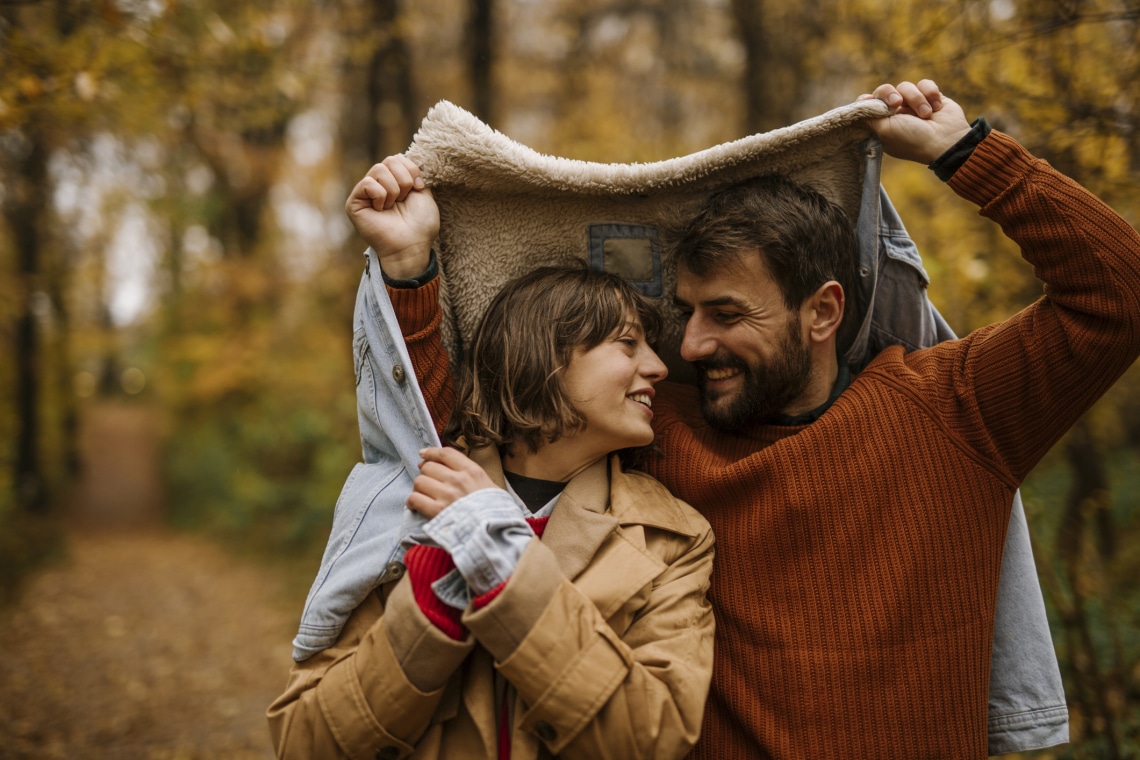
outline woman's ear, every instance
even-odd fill
[[[845,296],[842,286],[836,281],[832,280],[825,283],[805,301],[802,319],[809,339],[814,343],[824,343],[835,338],[843,318],[845,305]]]

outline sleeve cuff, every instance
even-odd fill
[[[427,282],[423,287],[409,288],[394,287],[386,283],[386,290],[398,319],[402,335],[407,343],[411,344],[427,337],[432,331],[437,329],[441,314],[439,303],[439,279],[435,278]]]
[[[473,607],[477,610],[481,609],[492,602],[504,589],[509,581],[509,579],[489,591],[473,599]]]
[[[437,543],[449,552],[455,564],[473,594],[481,595],[505,582],[513,573],[519,559],[534,536],[534,532],[523,517],[521,511],[507,492],[497,488],[486,488],[467,495],[456,501],[424,525],[424,531]]]
[[[422,274],[412,278],[391,278],[381,270],[381,274],[384,282],[388,287],[399,289],[412,289],[421,287],[431,281],[438,275],[439,271],[437,257],[433,248],[430,253],[429,262],[428,266]]]
[[[971,123],[972,130],[928,166],[944,182],[948,181],[969,158],[973,153],[975,148],[989,135],[991,128],[984,116],[980,116]]]

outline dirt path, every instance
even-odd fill
[[[4,644],[0,664],[0,758],[272,758],[263,710],[284,685],[299,599],[287,597],[282,583],[266,569],[235,559],[206,541],[161,528],[162,491],[158,476],[154,417],[139,407],[106,406],[94,408],[84,424],[84,449],[89,467],[71,502],[68,559],[30,582],[18,606],[0,613]]]

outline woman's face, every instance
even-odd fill
[[[596,448],[599,457],[624,448],[648,445],[655,437],[651,426],[654,391],[653,386],[667,376],[667,368],[646,342],[641,323],[634,317],[626,325],[614,331],[600,344],[588,350],[575,349],[563,376],[566,391],[573,405],[585,417],[586,427],[572,436],[578,445],[586,444],[592,449]]]

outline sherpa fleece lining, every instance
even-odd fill
[[[406,154],[420,166],[441,210],[441,231],[437,246],[442,277],[443,341],[454,360],[469,341],[478,321],[493,295],[510,279],[542,265],[584,260],[628,275],[648,295],[662,299],[667,322],[660,350],[676,380],[688,372],[676,354],[683,325],[670,303],[674,287],[673,268],[660,257],[657,233],[662,218],[683,218],[696,212],[711,194],[732,183],[763,174],[779,173],[814,188],[846,210],[853,228],[858,218],[866,161],[864,142],[872,135],[863,120],[888,115],[887,105],[875,99],[847,105],[788,127],[739,139],[682,157],[642,164],[603,164],[544,155],[512,140],[452,103],[443,100],[429,111]]]

